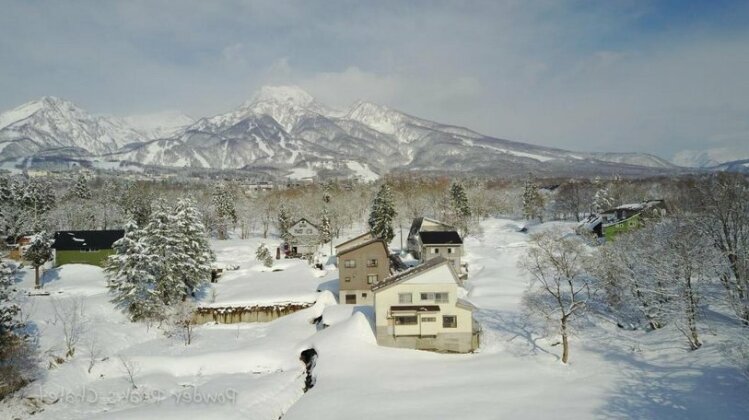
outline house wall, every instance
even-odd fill
[[[451,261],[457,272],[460,273],[461,258],[463,252],[462,245],[458,244],[454,244],[452,245],[424,245],[421,260],[425,262],[437,257],[443,257]],[[439,252],[435,254],[434,250],[439,250]],[[447,252],[452,249],[452,252]]]
[[[457,284],[448,266],[443,265],[399,284],[376,291],[374,298],[376,333],[378,344],[388,346],[440,351],[469,352],[477,347],[477,338],[473,326],[472,310],[457,306]],[[391,306],[420,305],[439,305],[439,312],[422,312],[410,314],[398,311],[397,315],[417,315],[417,325],[395,325],[395,319],[391,310]],[[421,293],[448,292],[448,302],[439,304],[433,300],[421,300]],[[444,328],[442,316],[457,316],[457,328]],[[410,304],[400,302],[399,295],[404,293],[411,294],[412,300]],[[424,317],[436,317],[435,322],[423,322]]]
[[[108,256],[115,252],[111,249],[86,252],[75,250],[55,250],[55,266],[60,266],[66,264],[88,264],[103,267]]]
[[[293,247],[297,247],[297,254],[311,254],[317,251],[317,249],[320,243],[319,230],[314,226],[308,223],[304,220],[300,220],[289,229],[289,233],[291,236],[289,239],[289,244]]]
[[[641,226],[640,213],[628,219],[626,219],[618,223],[611,225],[603,227],[603,233],[606,239],[607,240],[611,240],[617,235],[621,233],[631,231],[629,230],[635,229]]]
[[[375,242],[351,251],[345,251],[338,255],[339,281],[339,303],[346,303],[345,295],[353,293],[357,295],[355,304],[365,304],[370,305],[374,302],[372,298],[371,285],[367,281],[369,275],[377,275],[377,282],[382,281],[390,275],[388,256],[382,242]],[[368,267],[367,263],[369,259],[373,259],[377,260],[377,267]],[[352,260],[356,263],[354,268],[346,267],[346,260]],[[361,296],[365,293],[366,297]]]

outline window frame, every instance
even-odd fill
[[[442,328],[457,328],[457,315],[443,315],[442,318]],[[452,322],[448,324],[448,319],[452,320]]]
[[[410,293],[398,293],[398,300],[399,304],[412,304],[413,302],[413,293],[408,292]],[[408,296],[408,301],[405,301],[404,297],[405,297]]]

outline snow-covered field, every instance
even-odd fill
[[[484,331],[480,350],[474,354],[454,355],[380,347],[376,345],[367,308],[336,304],[332,294],[324,291],[334,289],[337,272],[312,270],[302,260],[285,260],[275,263],[284,270],[271,273],[258,265],[253,256],[260,239],[213,242],[220,263],[240,265],[240,270],[225,273],[216,286],[215,302],[233,304],[247,300],[270,302],[317,299],[315,306],[268,323],[199,326],[192,346],[165,336],[156,327],[130,323],[109,301],[101,269],[74,265],[47,272],[45,288],[51,296],[32,296],[26,309],[41,333],[40,347],[46,360],[64,353],[61,321],[55,321],[54,306],[65,309],[66,302],[80,301],[85,307],[86,326],[73,358],[50,369],[16,399],[0,404],[0,418],[27,417],[30,402],[22,397],[40,397],[38,418],[211,418],[290,419],[370,419],[623,418],[749,418],[749,384],[719,353],[721,333],[731,325],[714,313],[704,332],[704,347],[690,353],[677,333],[668,329],[651,333],[623,331],[603,320],[592,320],[572,340],[571,364],[560,364],[556,336],[549,337],[523,314],[521,299],[528,280],[517,266],[517,259],[525,252],[527,235],[517,232],[517,223],[509,220],[484,221],[482,236],[466,240],[470,273],[466,296],[480,308],[476,315]],[[316,385],[304,394],[305,368],[299,359],[301,351],[313,346],[319,355],[313,370]],[[98,344],[94,365],[88,373],[92,336]],[[32,288],[33,272],[25,271],[22,286]],[[321,316],[330,327],[320,330],[311,320]],[[124,366],[132,366],[134,389]],[[543,224],[533,229],[544,229],[555,224]]]

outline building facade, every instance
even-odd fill
[[[288,246],[288,252],[292,255],[307,255],[314,254],[317,250],[320,244],[320,234],[318,226],[303,218],[293,224],[288,231],[289,235],[287,240]]]
[[[376,335],[378,344],[385,346],[437,351],[466,353],[475,350],[479,344],[480,329],[473,318],[474,305],[458,297],[459,277],[451,262],[444,258],[438,256],[421,265],[393,276],[382,282],[373,286],[375,315]]]
[[[382,239],[370,239],[347,247],[338,249],[337,260],[339,272],[339,302],[343,304],[354,304],[373,305],[373,300],[371,287],[390,276],[390,264],[387,246]]]

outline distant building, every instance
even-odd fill
[[[421,217],[414,220],[410,229],[407,244],[407,250],[416,258],[423,262],[425,262],[436,257],[442,257],[447,259],[451,262],[458,273],[461,273],[461,260],[463,253],[463,241],[459,234],[455,228],[447,224],[430,218]]]
[[[307,255],[314,254],[317,250],[320,244],[320,235],[319,228],[304,217],[293,224],[288,230],[289,236],[287,240],[288,248],[289,253],[293,255]]]
[[[627,232],[641,227],[645,219],[655,217],[661,217],[665,215],[667,211],[664,200],[648,200],[641,203],[627,204],[610,209],[597,214],[593,214],[585,220],[581,222],[577,229],[579,233],[588,232],[592,233],[599,238],[604,238],[610,240],[620,233]]]
[[[87,264],[103,266],[108,256],[113,254],[113,244],[124,236],[124,230],[87,230],[83,231],[59,231],[55,233],[52,247],[54,250],[54,262],[55,266],[60,266],[66,264]]]
[[[359,236],[348,242],[348,247],[341,243],[337,248],[337,260],[339,271],[339,303],[372,305],[373,301],[371,287],[391,275],[389,253],[386,243],[382,239],[376,238],[365,239],[364,235]]]
[[[438,256],[412,269],[399,273],[371,287],[374,297],[376,336],[379,345],[437,351],[462,352],[469,352],[478,348],[480,328],[473,318],[473,312],[476,308],[468,301],[458,298],[458,287],[460,280],[457,272],[449,260]]]

